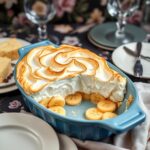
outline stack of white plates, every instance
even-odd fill
[[[89,31],[88,36],[89,41],[94,45],[98,47],[103,49],[104,50],[108,50],[112,51],[113,50],[117,47],[121,45],[122,45],[122,43],[114,39],[113,34],[111,33],[115,33],[117,29],[116,24],[115,22],[106,22],[108,23],[99,24],[94,27]],[[137,41],[143,41],[146,37],[146,32],[141,28],[134,25],[128,24],[125,27],[125,32],[130,35],[131,39],[132,42]]]

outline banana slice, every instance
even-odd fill
[[[46,99],[42,99],[39,103],[45,107],[47,107],[50,100],[50,98],[44,98]]]
[[[96,104],[102,100],[105,100],[105,98],[99,94],[97,93],[92,93],[90,97],[91,103],[92,101],[95,105]]]
[[[117,116],[117,114],[110,112],[107,112],[103,113],[102,117],[103,121],[104,119],[108,119],[113,118]]]
[[[65,103],[72,106],[80,104],[82,100],[82,96],[81,93],[77,92],[77,93],[66,96],[65,101],[67,102]]]
[[[66,114],[66,112],[64,108],[60,106],[52,106],[54,107],[50,107],[49,110],[50,110],[61,115],[65,116]]]
[[[87,109],[85,113],[85,117],[89,120],[100,120],[102,117],[103,113],[98,109],[94,107]]]
[[[97,104],[97,108],[102,112],[111,112],[115,111],[117,107],[115,103],[115,102],[108,100],[103,100],[101,101]]]
[[[48,104],[48,108],[54,106],[64,106],[65,105],[65,101],[63,97],[61,96],[55,96],[51,97],[51,98]]]

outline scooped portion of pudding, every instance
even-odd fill
[[[92,93],[96,93],[102,96],[107,99],[109,99],[115,102],[122,101],[124,97],[124,94],[126,90],[126,78],[120,75],[120,74],[109,67],[105,59],[97,55],[89,50],[79,47],[72,46],[68,45],[62,45],[56,48],[50,45],[46,46],[42,46],[34,48],[18,63],[17,68],[17,79],[19,83],[23,89],[27,94],[32,96],[38,102],[45,98],[49,98],[53,96],[60,96],[65,97],[68,95],[73,94],[77,92],[87,93],[88,94]]]

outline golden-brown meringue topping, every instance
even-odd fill
[[[33,49],[18,63],[16,76],[18,81],[26,93],[30,95],[40,91],[44,89],[47,85],[53,84],[56,81],[62,80],[75,77],[80,75],[88,77],[87,76],[91,77],[95,80],[101,81],[104,84],[112,81],[125,83],[124,80],[125,80],[120,74],[113,70],[108,66],[106,61],[105,59],[86,49],[85,49],[78,47],[66,45],[61,45],[60,47],[56,48],[52,46],[48,45],[50,46],[43,46],[37,47]]]

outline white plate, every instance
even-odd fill
[[[78,150],[77,146],[75,144],[70,137],[67,136],[62,134],[58,134],[60,146],[60,150]]]
[[[17,88],[16,84],[12,84],[11,86],[3,87],[5,88],[0,88],[0,94],[2,94],[10,92],[16,90]]]
[[[7,83],[0,83],[0,92],[1,94],[1,89],[4,88],[5,88],[9,86],[14,86],[15,82],[14,78],[12,75],[10,79],[9,79]],[[25,46],[30,44],[32,44],[22,39],[15,38],[23,45],[21,46]],[[9,39],[11,38],[0,38],[0,42],[2,42]],[[17,61],[12,61],[12,64],[15,64],[16,62]],[[12,65],[12,72],[14,68],[14,65]],[[13,88],[12,89],[13,91]]]
[[[55,150],[59,150],[59,143],[58,138],[55,132],[52,127],[45,122],[39,118],[29,114],[17,113],[2,113],[4,114],[0,114],[0,150],[44,150],[48,150],[52,149]]]
[[[136,61],[136,57],[129,55],[123,48],[123,46],[125,46],[129,48],[134,51],[136,50],[136,43],[134,42],[135,43],[131,43],[123,45],[114,50],[113,54],[112,55],[112,60],[114,64],[126,73],[130,75],[134,76],[133,68]],[[142,59],[141,58],[141,62],[143,66],[143,73],[142,77],[139,77],[145,79],[150,79],[150,61],[149,61]],[[141,54],[145,56],[149,56],[150,58],[150,44],[148,43],[142,43],[142,50]]]

